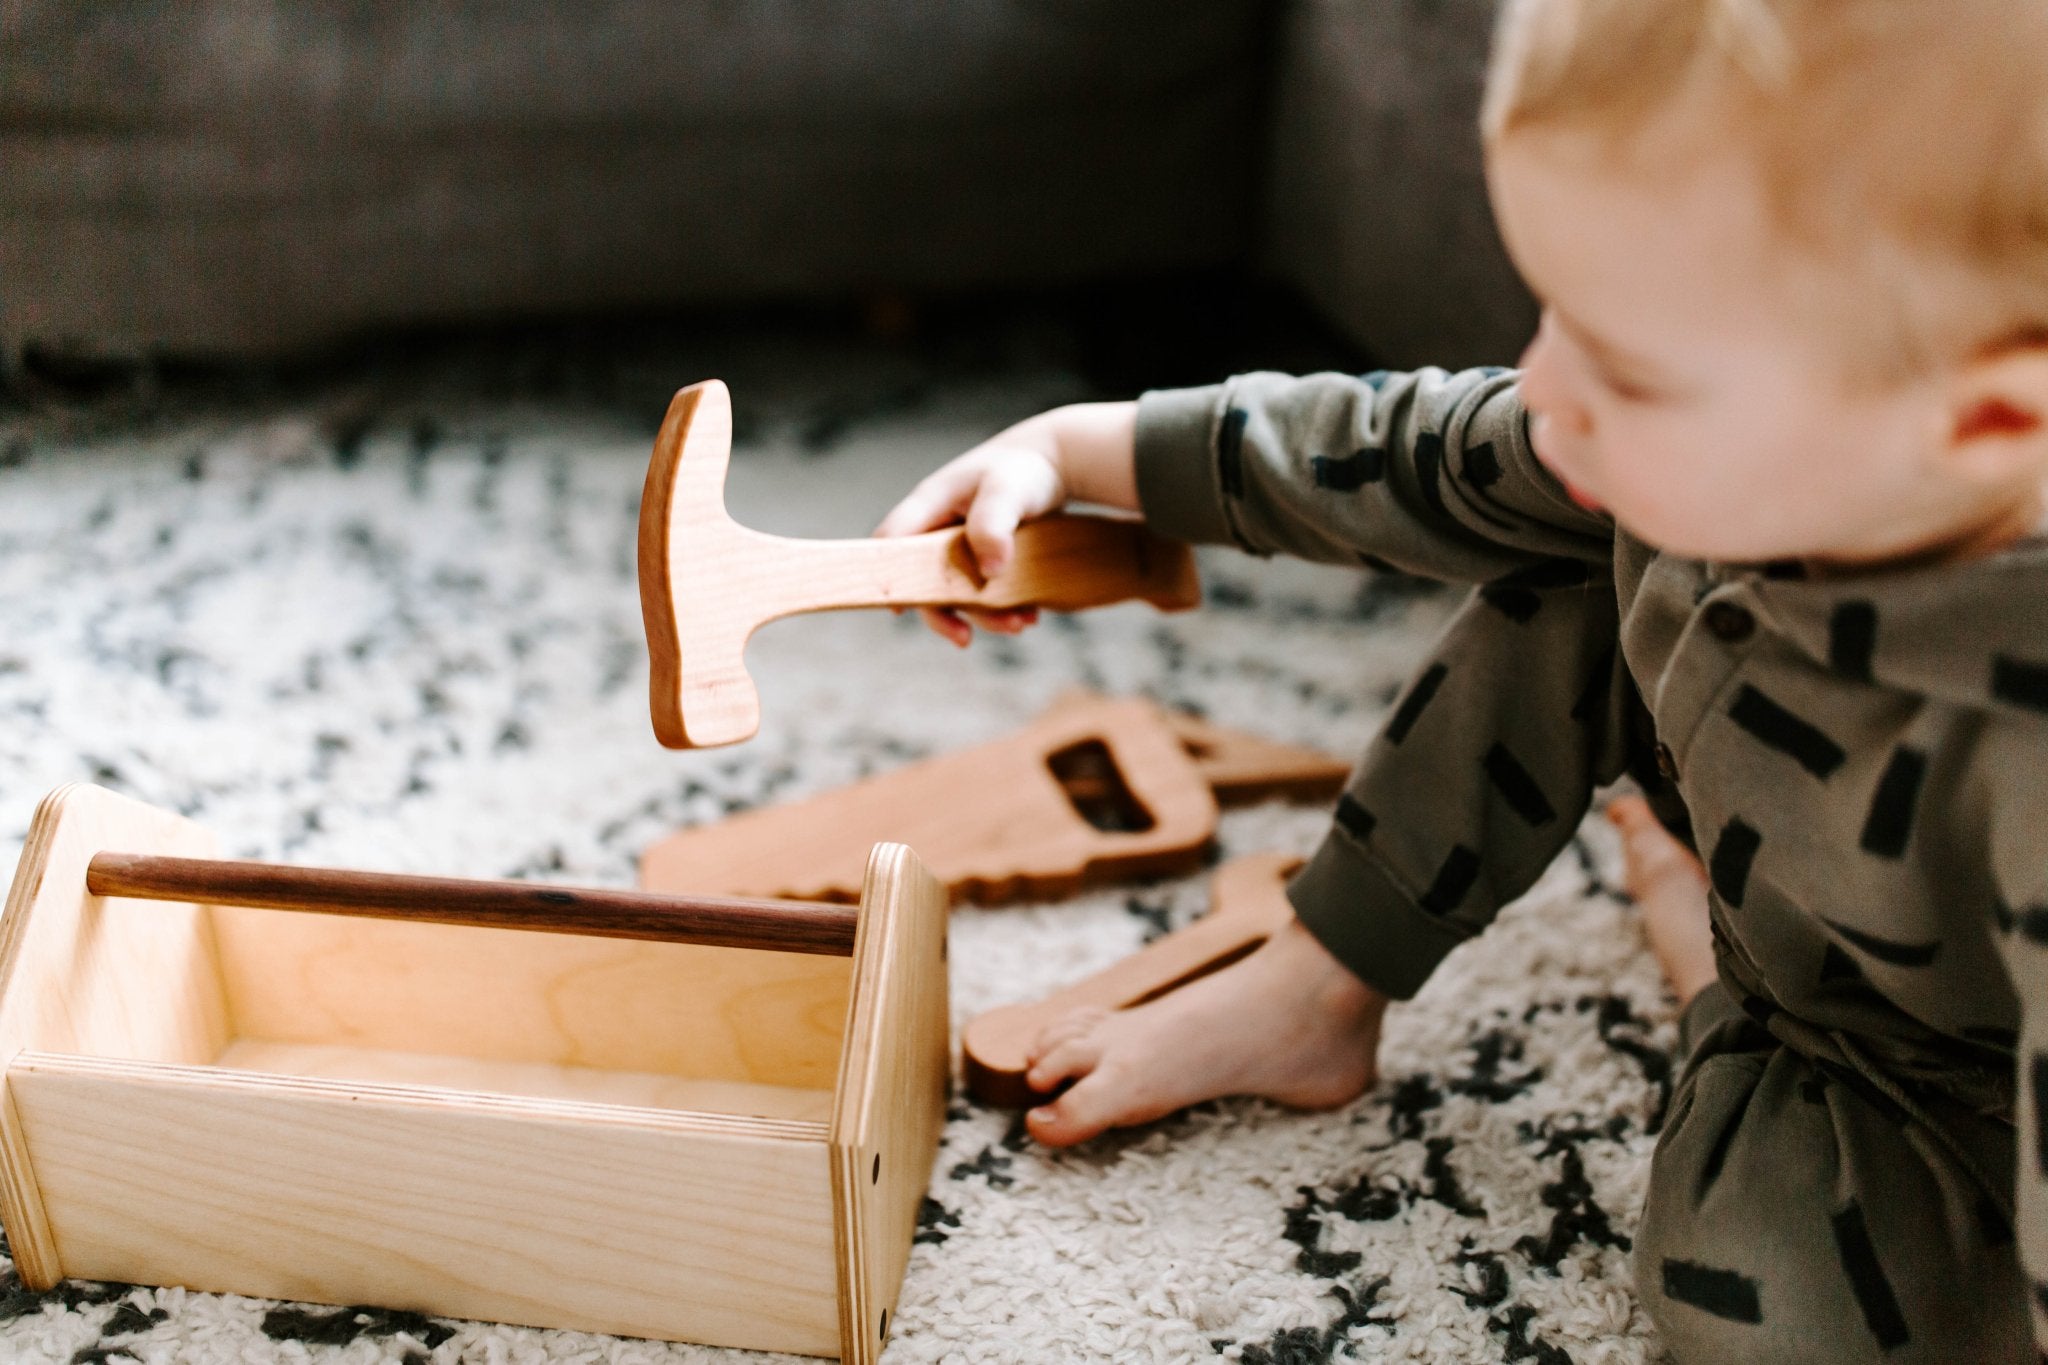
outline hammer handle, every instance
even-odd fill
[[[685,896],[519,882],[419,876],[236,861],[103,852],[90,859],[85,883],[94,895],[325,913],[364,917],[850,957],[858,916],[856,907],[823,903]]]
[[[1013,558],[1000,574],[990,579],[981,575],[962,527],[898,538],[828,541],[777,540],[776,552],[803,566],[801,599],[789,605],[799,611],[884,606],[1042,607],[1057,611],[1071,611],[1140,599],[1166,611],[1183,610],[1199,604],[1200,586],[1188,547],[1155,534],[1141,522],[1115,517],[1061,514],[1018,527]]]

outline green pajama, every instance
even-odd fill
[[[1709,871],[1720,981],[1687,1010],[1688,1061],[1655,1157],[1636,1259],[1640,1292],[1678,1361],[2032,1360],[2029,1338],[2048,1324],[2048,1186],[2034,1077],[2048,1083],[2041,1036],[2048,1009],[2048,544],[2033,539],[1973,562],[1809,579],[1796,566],[1709,564],[1662,554],[1573,503],[1533,456],[1513,373],[1243,376],[1211,388],[1146,394],[1138,411],[1139,497],[1152,524],[1181,538],[1470,582],[1478,589],[1391,713],[1290,895],[1303,923],[1361,978],[1396,998],[1411,995],[1450,948],[1484,928],[1564,848],[1600,786],[1632,774],[1664,821],[1699,849]]]

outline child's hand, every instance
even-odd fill
[[[1022,423],[958,457],[922,480],[882,521],[875,532],[878,537],[910,535],[965,522],[967,541],[982,575],[993,578],[1008,566],[1014,553],[1015,530],[1021,522],[1055,511],[1067,502],[1068,492],[1057,462],[1057,451],[1048,434],[1032,431],[1033,422]],[[990,631],[1014,635],[1037,621],[1037,607],[1000,610],[921,608],[921,614],[932,629],[962,648],[971,641],[973,622]]]
[[[918,484],[883,520],[875,534],[882,536],[910,535],[964,522],[967,542],[983,575],[993,577],[1008,567],[1014,553],[1015,530],[1021,522],[1056,511],[1072,500],[1128,511],[1139,511],[1135,471],[1136,402],[1098,402],[1067,405],[1024,420],[948,463]],[[937,633],[963,647],[972,639],[971,621],[996,632],[1015,634],[1037,620],[1036,607],[1001,610],[921,609],[925,620]]]

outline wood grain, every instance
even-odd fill
[[[1282,743],[1219,725],[1181,711],[1169,710],[1166,716],[1222,805],[1242,805],[1275,799],[1309,803],[1333,800],[1341,793],[1352,769],[1350,763],[1317,749]]]
[[[832,1106],[831,1090],[642,1071],[540,1062],[491,1060],[443,1054],[308,1043],[284,1043],[245,1038],[233,1041],[211,1065],[225,1069],[274,1075],[523,1097],[681,1112],[814,1122],[822,1139]]]
[[[200,857],[217,853],[217,839],[200,825],[95,787],[77,784],[52,791],[36,810],[0,922],[0,1063],[26,1050],[81,1053],[140,1061],[205,1062],[218,1053],[229,1037],[228,1015],[207,916],[199,906],[163,906],[91,897],[83,891],[87,865],[95,853],[110,847]],[[17,1099],[0,1072],[0,1212],[20,1278],[30,1289],[47,1290],[70,1273],[45,1210]]]
[[[830,1356],[841,1349],[828,1149],[813,1125],[719,1123],[706,1117],[532,1100],[508,1100],[26,1053],[8,1071],[69,1273],[91,1278],[345,1305],[367,1303],[440,1315]]]
[[[1177,735],[1221,805],[1240,805],[1275,799],[1304,802],[1330,801],[1340,794],[1351,772],[1349,763],[1318,749],[1279,742],[1213,722],[1176,708],[1160,707],[1161,716]],[[1050,709],[1088,706],[1100,700],[1099,693],[1074,688],[1057,696]]]
[[[848,908],[802,901],[768,901],[559,886],[529,882],[432,877],[227,860],[207,860],[104,851],[91,859],[85,885],[93,894],[231,906],[256,907],[443,924],[844,956],[852,953],[856,914]]]
[[[1149,701],[1097,698],[1060,707],[1007,737],[918,763],[804,800],[749,811],[669,836],[642,854],[641,884],[662,891],[684,887],[727,895],[849,900],[860,892],[870,849],[882,839],[906,842],[955,896],[989,905],[1022,896],[1057,896],[1113,878],[1171,875],[1198,867],[1216,828],[1216,801],[1173,730]],[[1100,830],[1085,820],[1047,764],[1052,755],[1086,743],[1101,743],[1152,827],[1129,831]]]
[[[1210,909],[1202,919],[1145,947],[1137,953],[1043,1000],[990,1010],[971,1021],[962,1033],[963,1066],[968,1090],[983,1102],[997,1107],[1024,1108],[1047,1097],[1033,1090],[1026,1079],[1031,1048],[1044,1027],[1079,1008],[1122,1010],[1149,1001],[1240,959],[1285,925],[1293,915],[1283,885],[1301,861],[1291,855],[1265,853],[1236,858],[1217,870],[1210,882]]]
[[[887,606],[955,605],[993,608],[1036,605],[1064,612],[1137,598],[1169,611],[1190,608],[1200,601],[1199,583],[1189,547],[1156,535],[1136,520],[1058,515],[1020,527],[1012,563],[993,579],[978,574],[962,528],[888,539],[810,540],[767,535],[737,524],[726,510],[723,493],[731,440],[730,396],[722,383],[712,379],[678,391],[658,435],[643,491],[636,548],[643,618],[650,654],[650,712],[658,741],[670,748],[705,747],[744,741],[760,727],[759,697],[742,658],[747,640],[763,623],[804,612]]]
[[[499,1063],[529,1063],[811,1089],[830,1089],[838,1064],[852,971],[850,958],[219,907],[213,911],[223,983],[238,1037],[270,1043],[410,1052]]]
[[[873,1365],[885,1344],[944,1121],[949,1069],[946,943],[948,900],[945,890],[907,847],[884,843],[873,850],[864,882],[861,937],[829,1139],[835,1234],[843,1276],[840,1288],[841,1359],[849,1365]]]
[[[58,791],[39,812],[0,930],[0,1023],[9,1046],[0,1085],[0,1203],[24,1285],[45,1289],[68,1275],[346,1305],[368,1303],[443,1315],[873,1361],[900,1283],[944,1116],[947,1058],[945,891],[902,846],[876,848],[861,911],[832,915],[854,928],[849,956],[375,917],[353,911],[453,897],[459,914],[518,910],[501,899],[533,888],[223,864],[199,827],[94,788]],[[101,865],[107,889],[302,901],[344,914],[101,896],[87,888],[97,855],[140,853]]]

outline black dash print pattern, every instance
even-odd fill
[[[1419,901],[1421,908],[1433,915],[1442,915],[1456,908],[1464,899],[1476,880],[1482,865],[1476,851],[1462,844],[1453,847],[1429,889]]]
[[[1837,945],[1830,942],[1825,949],[1819,973],[1819,981],[1823,984],[1838,980],[1863,980],[1863,974],[1853,958]]]
[[[1992,692],[1996,699],[2048,713],[2048,665],[2001,655],[1993,659]]]
[[[1542,590],[1584,586],[1591,581],[1592,570],[1588,562],[1567,558],[1555,558],[1542,561],[1529,567],[1512,572],[1494,580],[1492,586],[1529,588]]]
[[[1875,855],[1890,858],[1902,857],[1909,841],[1918,797],[1927,769],[1926,756],[1919,751],[1903,745],[1896,748],[1877,787],[1861,837],[1861,848]]]
[[[1763,1322],[1759,1281],[1734,1270],[1667,1258],[1663,1265],[1663,1291],[1668,1298],[1730,1321],[1753,1324]]]
[[[2025,907],[2016,911],[2000,905],[2000,927],[2007,932],[2016,927],[2027,940],[2038,945],[2048,946],[2048,905],[2037,905]]]
[[[1994,896],[1992,910],[1994,921],[1999,932],[2004,935],[2010,935],[2018,925],[2018,914],[2000,898]]]
[[[1385,736],[1390,743],[1398,745],[1404,741],[1438,690],[1447,675],[1447,666],[1440,663],[1431,667],[1423,673],[1400,704],[1387,726]]]
[[[1483,766],[1494,787],[1508,806],[1530,826],[1539,828],[1552,822],[1557,815],[1535,779],[1504,745],[1496,742],[1484,757]]]
[[[1760,833],[1737,816],[1725,826],[1715,846],[1710,863],[1710,878],[1715,890],[1729,906],[1739,908],[1742,904],[1754,858],[1761,845]]]
[[[2043,1097],[2048,1094],[2048,1055],[2037,1052],[2030,1059],[2030,1092],[2027,1097],[2035,1124],[2037,1163],[2044,1179],[2048,1179],[2048,1105],[2043,1105]]]
[[[1939,953],[1942,941],[1904,942],[1890,939],[1859,930],[1822,915],[1822,921],[1860,951],[1890,965],[1918,967],[1930,965]]]
[[[1217,436],[1218,474],[1222,490],[1227,496],[1242,499],[1245,491],[1242,464],[1242,439],[1248,420],[1248,413],[1245,409],[1233,407],[1226,411]]]
[[[1445,452],[1444,440],[1440,434],[1424,430],[1414,434],[1412,450],[1421,492],[1431,511],[1441,518],[1450,517],[1441,486]]]
[[[1843,676],[1864,682],[1873,682],[1872,668],[1878,625],[1877,611],[1872,603],[1861,601],[1840,602],[1831,615],[1829,630],[1829,661],[1833,670]]]
[[[1853,1199],[1832,1218],[1838,1254],[1864,1318],[1881,1349],[1888,1351],[1907,1342],[1910,1335],[1894,1291],[1879,1261],[1860,1204]]]
[[[1367,446],[1347,457],[1316,456],[1310,461],[1314,483],[1318,488],[1339,492],[1350,492],[1383,479],[1385,470],[1385,451]]]
[[[1542,605],[1542,598],[1537,592],[1524,587],[1497,584],[1484,587],[1480,593],[1482,600],[1517,624],[1525,624],[1536,616]]]
[[[1504,474],[1492,443],[1476,443],[1464,451],[1464,474],[1466,481],[1476,488],[1483,490],[1499,482]]]
[[[1751,685],[1744,683],[1730,709],[1730,717],[1746,731],[1763,743],[1791,757],[1815,777],[1825,780],[1833,774],[1847,758],[1844,750],[1817,727],[1796,715]]]
[[[1596,662],[1588,677],[1586,685],[1575,701],[1570,714],[1570,719],[1583,722],[1596,715],[1604,713],[1607,701],[1612,692],[1619,652],[1616,644],[1610,643]]]
[[[1362,843],[1369,838],[1377,824],[1376,816],[1348,792],[1340,798],[1335,813],[1335,823]]]

